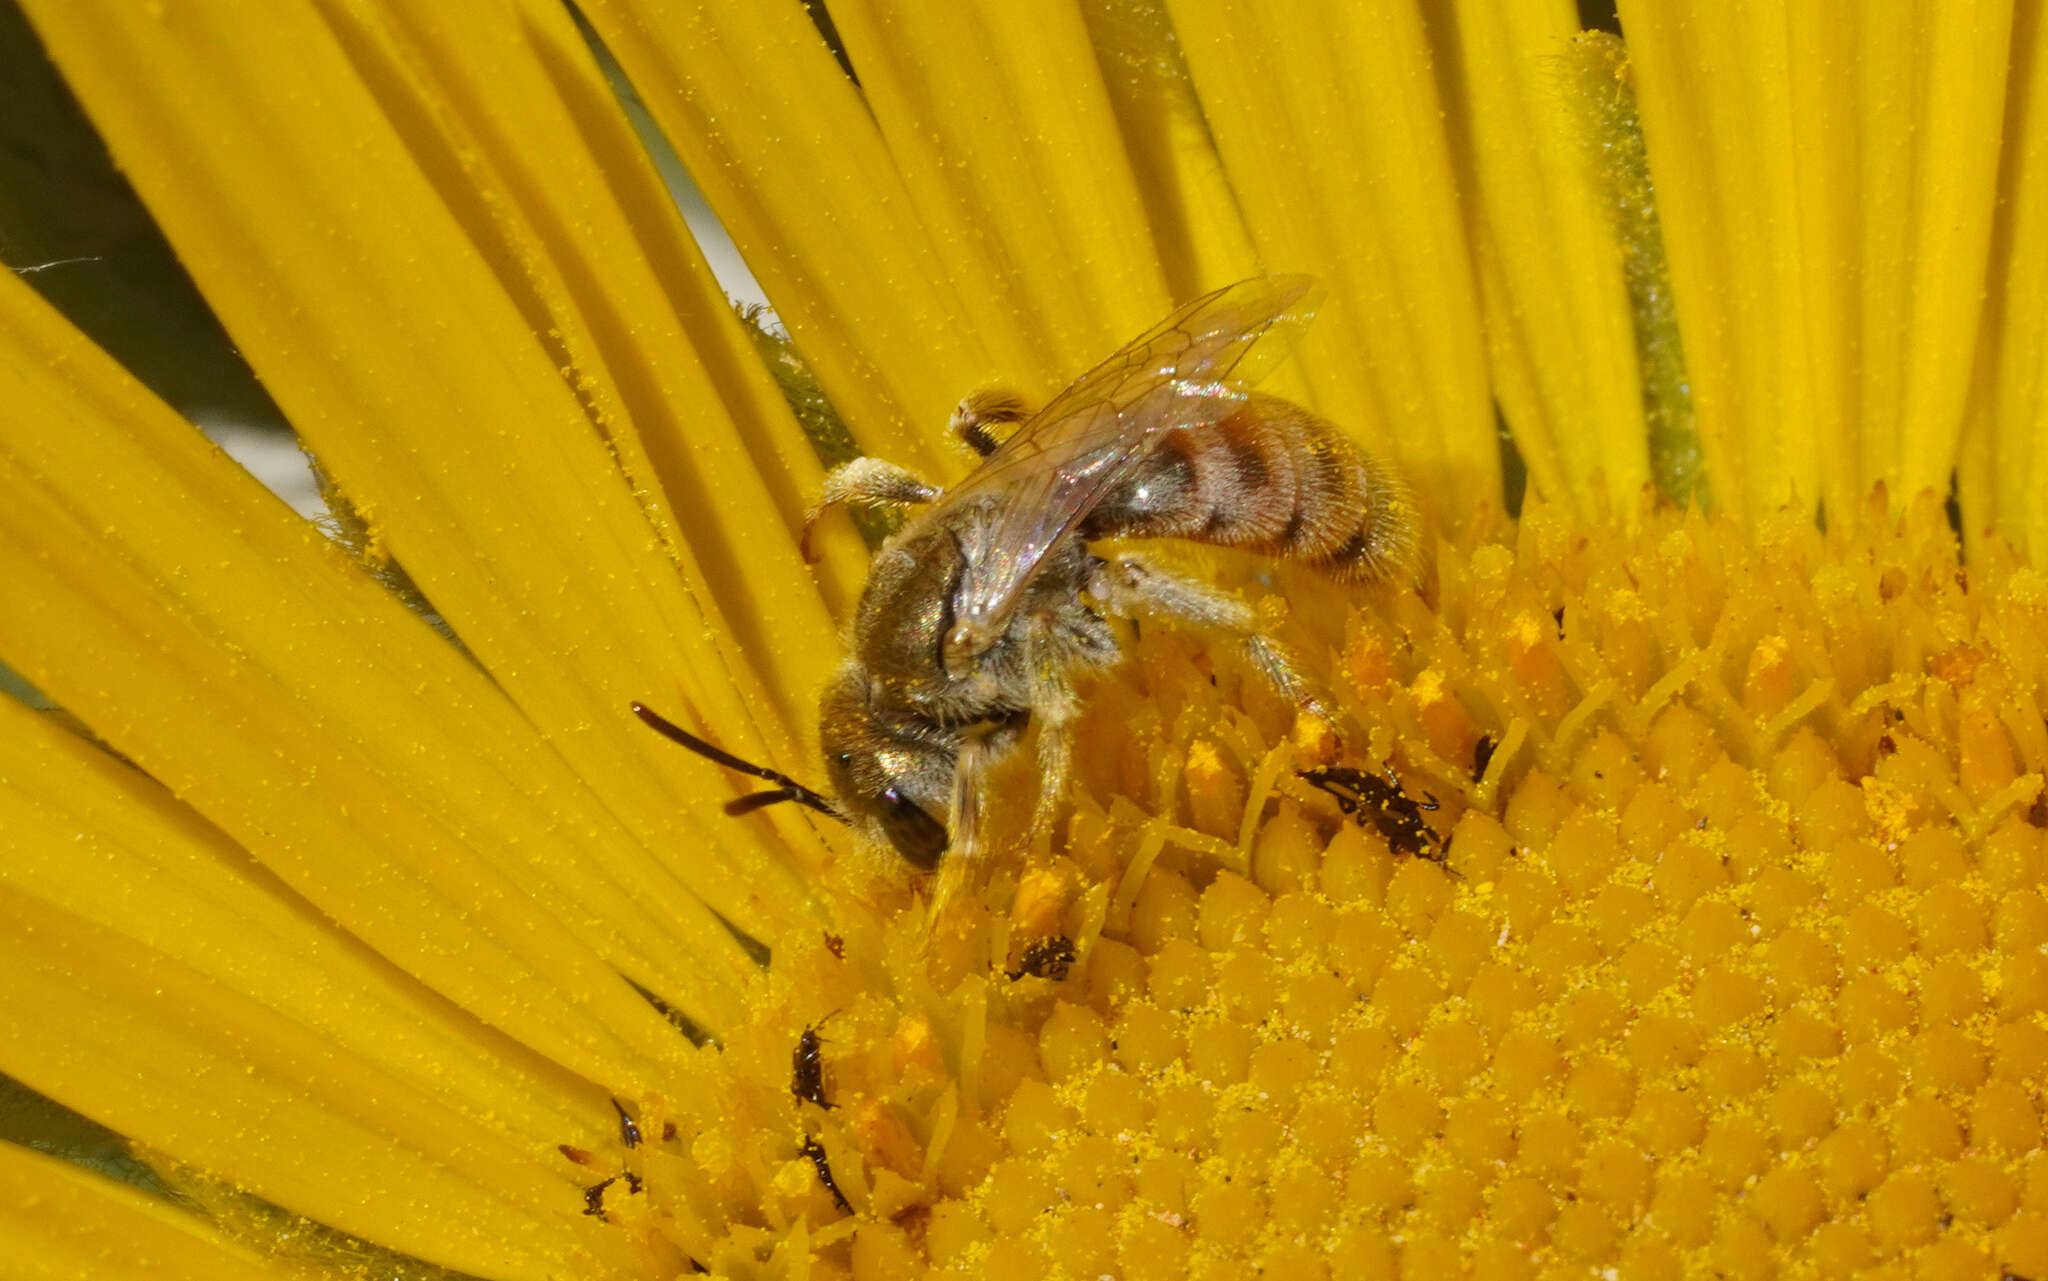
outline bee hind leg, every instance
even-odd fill
[[[1325,721],[1334,720],[1331,712],[1291,653],[1276,639],[1259,630],[1254,610],[1240,597],[1204,582],[1161,570],[1138,556],[1123,556],[1101,563],[1086,591],[1118,616],[1155,620],[1234,642],[1251,666],[1279,693],[1302,710]]]
[[[991,430],[991,426],[1019,422],[1028,416],[1022,397],[1007,389],[991,388],[973,392],[961,400],[951,416],[950,431],[978,454],[985,457],[993,453],[1001,443]]]
[[[799,545],[807,562],[816,562],[810,543],[812,529],[831,507],[843,503],[866,507],[893,508],[913,506],[934,501],[944,492],[906,468],[877,458],[861,457],[835,468],[826,475],[819,499],[806,513]]]

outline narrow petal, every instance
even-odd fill
[[[1862,355],[1858,401],[1866,480],[1882,479],[1908,496],[1927,488],[1946,494],[1982,320],[1988,246],[1998,189],[2000,139],[2012,35],[2011,0],[1958,5],[1922,0],[1919,4],[1873,7],[1854,55],[1863,80],[1855,103],[1865,184],[1857,202],[1864,218],[1862,332],[1851,348]]]
[[[937,474],[949,460],[938,444],[949,411],[962,393],[991,380],[1054,380],[1058,372],[1040,367],[1029,335],[1003,307],[976,318],[974,284],[994,277],[984,265],[973,280],[958,279],[935,245],[872,117],[798,3],[721,1],[677,7],[627,0],[598,0],[584,7],[738,247],[864,450]]]
[[[1577,23],[1570,3],[1477,0],[1455,6],[1455,58],[1438,54],[1455,68],[1465,171],[1496,394],[1539,494],[1570,498],[1582,511],[1590,511],[1598,488],[1617,495],[1633,493],[1649,479],[1640,373],[1613,214],[1600,200],[1561,62]]]
[[[831,623],[797,553],[795,540],[821,473],[817,459],[687,231],[566,8],[501,0],[454,13],[387,0],[361,0],[332,10],[330,21],[373,94],[426,176],[534,330],[575,376],[575,390],[674,549],[694,596],[713,600],[772,696],[794,698],[784,718],[801,725],[827,672],[817,649],[770,644],[772,637],[829,630]],[[843,601],[858,588],[861,568],[848,547],[824,566],[833,596]],[[765,512],[779,515],[785,538],[763,538]]]
[[[1673,501],[1712,510],[1713,496],[1704,469],[1683,342],[1673,304],[1661,220],[1625,44],[1610,32],[1588,31],[1575,38],[1557,63],[1560,92],[1573,104],[1579,136],[1612,221],[1629,302],[1641,391],[1649,468],[1658,492]]]
[[[620,970],[715,1026],[753,967],[688,889],[648,857],[485,675],[200,437],[9,275],[0,277],[0,337],[21,357],[0,367],[0,394],[14,418],[0,442],[0,573],[35,608],[0,610],[0,655],[365,941],[487,1020],[596,1081],[635,1082],[678,1053],[672,1029],[618,978]]]
[[[732,750],[805,770],[796,720],[811,695],[793,688],[777,709],[709,598],[694,595],[550,352],[489,270],[485,255],[441,202],[342,45],[308,6],[271,5],[257,24],[202,3],[175,21],[131,24],[83,5],[53,4],[31,14],[103,134],[256,371],[438,610],[533,723],[648,850],[670,857],[678,813],[695,811],[730,857],[677,859],[672,867],[732,922],[759,933],[806,897],[789,864],[823,857],[816,832],[794,814],[731,824],[710,804],[730,775],[681,756],[630,717],[633,699],[674,707]],[[758,641],[809,651],[808,670],[828,671],[818,648],[791,640],[818,625]]]
[[[482,1129],[319,1037],[152,950],[9,887],[0,887],[0,965],[10,977],[0,988],[0,1029],[9,1074],[60,1102],[87,1101],[95,1118],[146,1145],[198,1164],[266,1200],[341,1230],[460,1270],[490,1277],[533,1278],[620,1270],[622,1239],[580,1216],[581,1194],[569,1168],[550,1173],[533,1149]]]
[[[1163,0],[1085,0],[1083,7],[1105,84],[1173,298],[1185,300],[1219,283],[1243,279],[1258,273],[1258,261],[1204,117]]]
[[[853,1],[831,11],[877,125],[933,239],[976,311],[1009,312],[1040,355],[1019,377],[1048,372],[1051,381],[1027,391],[1045,395],[1168,312],[1173,305],[1082,15],[1072,0],[1031,6],[921,7]],[[947,111],[939,103],[973,103],[972,111]]]
[[[9,1275],[19,1281],[68,1281],[80,1277],[160,1278],[171,1281],[203,1276],[221,1281],[286,1281],[301,1274],[288,1267],[274,1266],[226,1240],[193,1215],[115,1181],[11,1143],[0,1143],[0,1257],[7,1259]]]
[[[1499,491],[1499,464],[1471,256],[1460,221],[1449,149],[1421,18],[1411,5],[1389,2],[1329,10],[1231,0],[1177,0],[1169,5],[1196,86],[1261,259],[1272,270],[1313,270],[1330,278],[1332,300],[1305,343],[1304,362],[1320,409],[1406,462],[1440,513],[1466,512]]]
[[[2042,6],[2037,3],[2022,6],[2014,34],[2013,69],[2007,100],[1999,189],[2002,195],[1995,234],[1980,381],[1975,390],[1968,460],[1962,480],[1964,510],[1974,513],[1965,530],[1971,537],[1995,527],[2027,549],[2036,563],[2048,563],[2048,506],[2040,498],[2048,489],[2048,451],[2040,444],[2048,435],[2048,57],[2044,57]]]
[[[9,857],[0,861],[0,882],[100,927],[125,936],[325,1037],[467,1118],[469,1124],[506,1134],[538,1151],[562,1142],[600,1148],[616,1127],[603,1090],[489,1028],[345,934],[154,781],[57,724],[56,718],[0,698],[0,825],[8,834]],[[68,1097],[72,1108],[97,1117],[104,1101]]]
[[[1633,59],[1702,435],[1719,496],[1750,520],[1790,499],[1849,512],[1867,485],[1882,480],[1909,492],[1947,486],[1975,346],[1993,201],[2011,5],[1890,4],[1839,14],[1768,0],[1742,4],[1656,5],[1623,0],[1621,12]]]

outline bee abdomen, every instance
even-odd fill
[[[1301,561],[1344,580],[1385,578],[1408,569],[1415,553],[1415,517],[1407,492],[1391,469],[1356,447],[1327,422],[1288,402],[1255,395],[1242,409],[1223,421],[1169,432],[1150,458],[1091,514],[1083,530],[1085,537],[1172,537],[1228,546]]]

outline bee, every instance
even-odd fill
[[[1307,712],[1327,715],[1291,656],[1258,628],[1251,608],[1237,596],[1134,555],[1096,556],[1091,545],[1112,538],[1174,538],[1284,557],[1348,582],[1386,579],[1411,568],[1417,545],[1415,509],[1394,473],[1322,419],[1284,400],[1250,391],[1254,347],[1267,368],[1285,345],[1268,339],[1300,330],[1321,293],[1308,276],[1255,277],[1196,298],[1076,380],[1034,414],[1009,392],[981,391],[960,402],[950,428],[983,461],[957,486],[942,490],[902,466],[861,457],[830,472],[804,533],[834,504],[922,509],[877,551],[850,629],[850,655],[822,700],[819,735],[833,799],[719,751],[635,705],[636,712],[676,741],[779,787],[731,803],[729,813],[792,799],[840,818],[917,869],[932,870],[949,851],[970,866],[983,854],[983,791],[992,766],[1019,748],[1035,728],[1039,786],[1033,830],[1046,826],[1068,779],[1080,686],[1123,658],[1112,616],[1170,623],[1234,644],[1263,679]]]

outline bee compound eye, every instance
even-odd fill
[[[879,794],[880,822],[891,843],[906,860],[920,869],[929,870],[935,866],[949,843],[946,827],[892,786]]]

